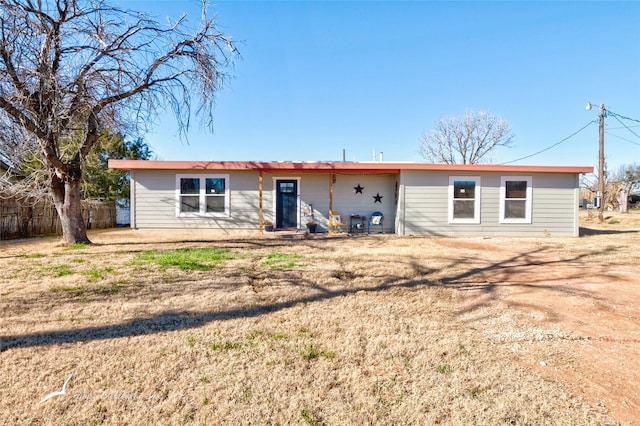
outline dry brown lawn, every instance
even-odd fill
[[[0,244],[0,425],[185,424],[531,424],[595,425],[640,424],[640,277],[640,213],[608,216],[601,226],[593,216],[585,213],[581,238],[400,238],[392,236],[298,238],[294,235],[236,237],[170,236],[119,229],[90,233],[95,245],[68,249],[49,238]],[[226,249],[226,258],[208,272],[155,264],[144,252],[169,253],[183,249]],[[64,395],[41,402],[50,392],[59,390],[73,371]]]

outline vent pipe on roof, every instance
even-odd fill
[[[346,149],[343,148],[342,151],[342,162],[346,162]]]
[[[379,155],[380,160],[378,161],[382,162],[384,161],[383,156],[383,152],[380,152]]]

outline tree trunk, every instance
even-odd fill
[[[618,189],[617,198],[618,198],[619,212],[624,213],[628,213],[628,200],[631,189],[633,185],[632,182],[622,182]]]
[[[88,238],[86,232],[86,226],[83,220],[80,189],[81,178],[71,178],[66,181],[61,180],[55,173],[52,173],[51,186],[54,204],[62,225],[63,241],[67,244],[85,243],[90,244],[91,242]]]

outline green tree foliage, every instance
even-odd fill
[[[104,130],[100,132],[98,142],[83,162],[82,167],[83,180],[81,190],[83,198],[88,198],[112,201],[121,201],[128,198],[130,189],[129,176],[128,171],[108,169],[108,159],[147,160],[151,158],[152,152],[148,145],[140,138],[129,141],[120,134]]]

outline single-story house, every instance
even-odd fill
[[[554,166],[470,165],[374,162],[153,161],[144,160],[109,160],[109,167],[130,171],[131,183],[130,205],[132,229],[218,230],[227,233],[238,231],[262,231],[265,224],[271,224],[276,229],[305,229],[308,222],[315,221],[319,232],[328,232],[330,212],[339,212],[343,222],[352,226],[353,230],[366,230],[372,213],[382,212],[384,232],[400,235],[489,236],[578,236],[579,175],[594,172],[592,167]]]

